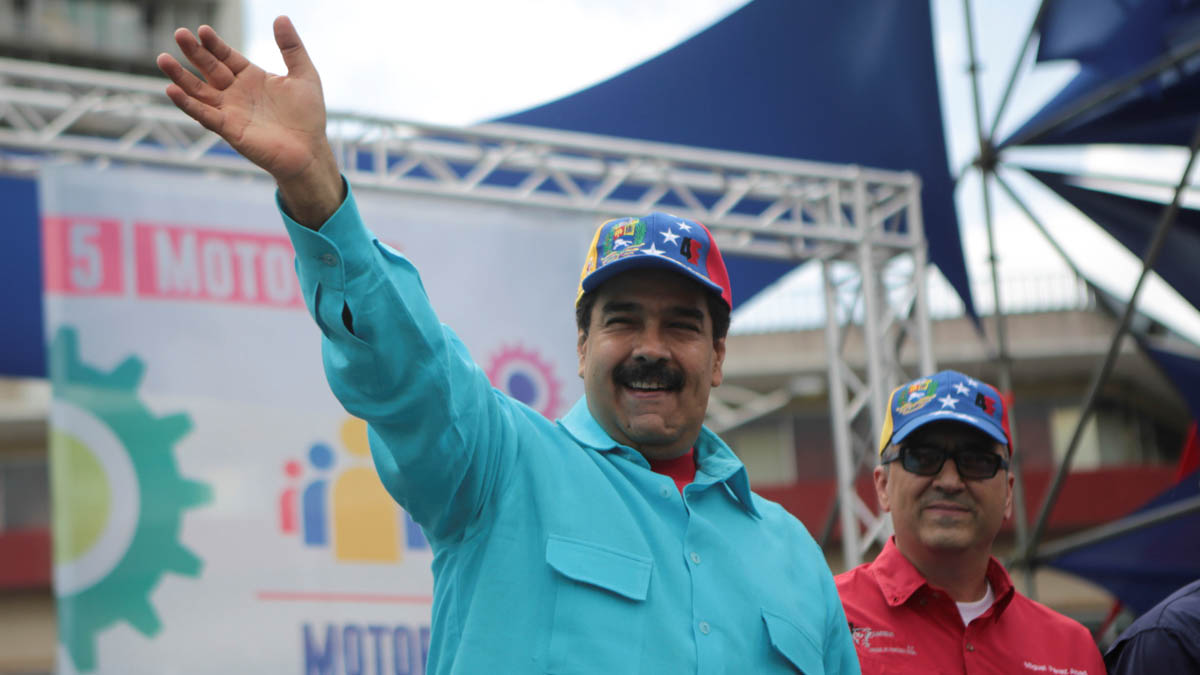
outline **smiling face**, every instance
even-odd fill
[[[578,332],[579,373],[583,380],[590,413],[615,441],[636,449],[649,459],[664,459],[682,455],[696,442],[706,410],[710,389],[721,382],[725,343],[724,337],[714,342],[705,289],[675,272],[658,269],[629,270],[607,281],[595,291],[596,297],[587,331]]]
[[[907,556],[919,558],[939,553],[989,550],[1004,520],[1011,516],[1013,476],[1003,468],[990,479],[962,479],[952,458],[947,458],[937,476],[923,476],[908,472],[899,461],[875,468],[874,480],[881,507],[892,514],[897,547]],[[1006,448],[978,429],[958,422],[934,422],[916,431],[903,442],[953,450],[969,447],[983,447],[1006,457]],[[887,453],[894,453],[897,448],[891,447]]]

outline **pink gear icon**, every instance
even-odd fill
[[[542,359],[536,351],[525,349],[519,345],[503,347],[492,357],[486,370],[487,375],[493,386],[534,409],[549,419],[554,419],[561,404],[560,398],[561,386],[554,374],[552,366]]]

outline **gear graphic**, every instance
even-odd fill
[[[487,377],[493,386],[534,409],[549,419],[553,419],[560,407],[561,385],[554,375],[553,367],[542,359],[536,351],[517,346],[504,346],[492,357],[486,370]]]
[[[50,347],[50,369],[55,402],[88,415],[111,434],[127,457],[136,485],[107,485],[108,491],[129,490],[137,494],[122,499],[135,508],[136,522],[120,525],[130,533],[128,544],[113,555],[113,562],[77,588],[63,590],[56,575],[60,641],[80,673],[95,670],[97,635],[122,620],[147,637],[157,635],[163,624],[150,602],[150,594],[167,572],[198,578],[203,562],[178,542],[184,511],[207,504],[213,496],[209,485],[183,478],[178,471],[172,447],[191,431],[191,420],[184,412],[157,417],[138,399],[137,390],[145,369],[144,361],[132,355],[106,374],[80,361],[76,329],[60,326]],[[55,487],[73,487],[60,477],[70,472],[70,467],[53,470]],[[56,438],[65,438],[61,430],[52,429],[52,453]],[[104,513],[104,503],[96,509]]]

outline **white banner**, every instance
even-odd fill
[[[430,551],[420,531],[385,494],[370,464],[363,425],[346,414],[329,392],[320,364],[320,334],[303,308],[288,243],[268,184],[144,170],[60,167],[45,170],[40,185],[45,256],[46,308],[54,398],[51,417],[51,460],[60,673],[278,673],[410,675],[423,672],[431,603]],[[364,192],[357,195],[362,215],[377,235],[415,260],[434,305],[497,385],[552,418],[562,414],[579,396],[573,305],[580,267],[596,218],[575,213]]]

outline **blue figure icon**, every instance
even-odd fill
[[[321,476],[310,482],[303,492],[302,504],[305,544],[311,546],[324,546],[328,544],[328,518],[327,495],[328,481]],[[325,443],[314,443],[309,450],[308,458],[311,465],[319,471],[325,472],[332,467],[334,460],[333,450]]]

